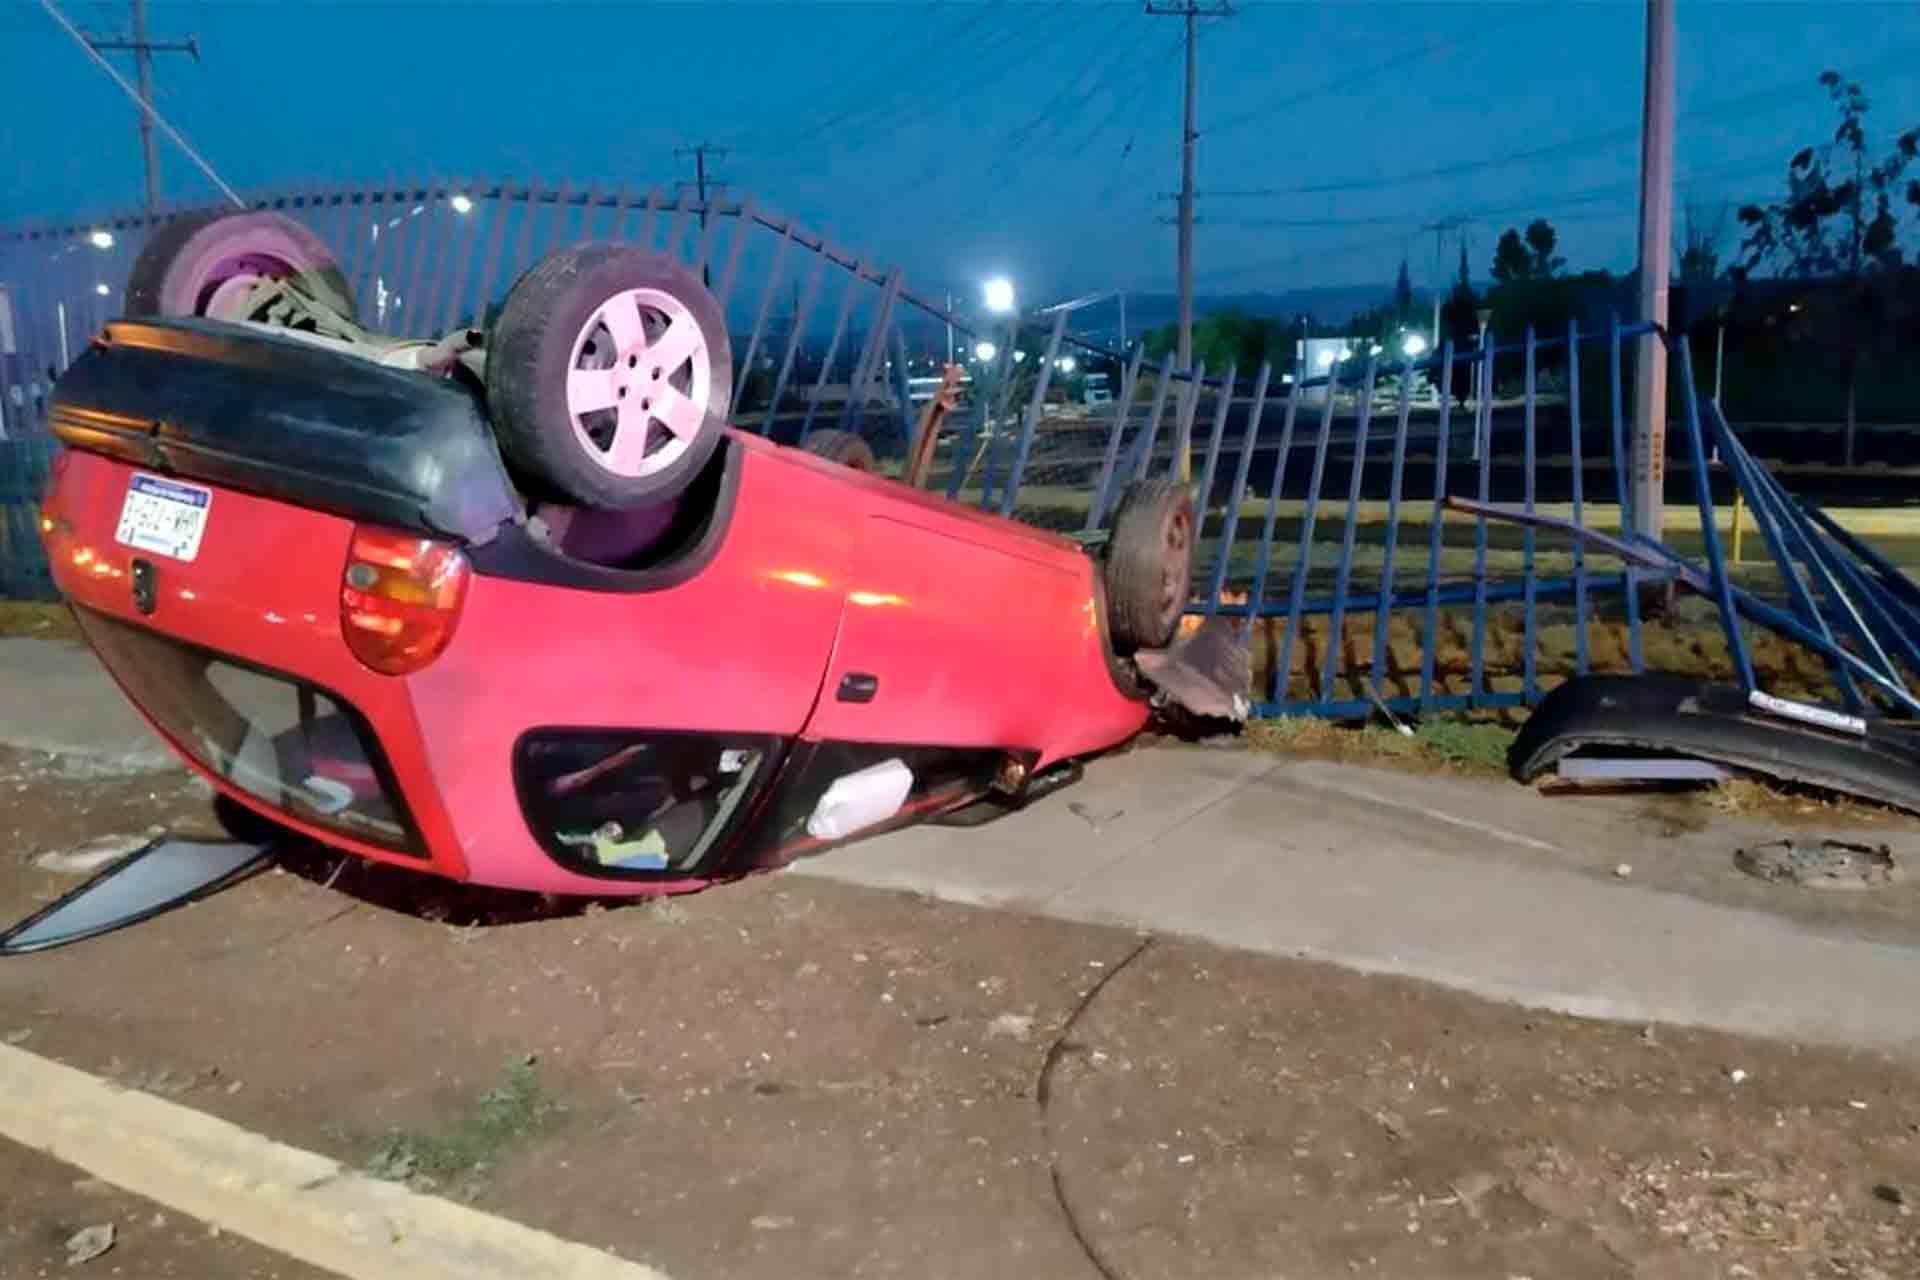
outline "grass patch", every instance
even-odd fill
[[[1394,727],[1370,722],[1362,725],[1343,724],[1312,717],[1288,717],[1250,722],[1246,731],[1249,744],[1256,750],[1357,762],[1389,763],[1415,767],[1443,767],[1462,772],[1503,777],[1507,775],[1507,753],[1516,735],[1512,729],[1483,721],[1441,717],[1407,724],[1407,734]]]
[[[505,1151],[550,1129],[564,1108],[543,1095],[532,1055],[510,1061],[498,1086],[484,1093],[466,1108],[450,1131],[439,1134],[393,1133],[383,1141],[366,1163],[366,1171],[375,1177],[405,1183],[420,1191],[445,1191],[460,1200],[475,1199]]]
[[[0,600],[0,637],[23,637],[57,640],[78,644],[83,642],[70,610],[62,603]]]

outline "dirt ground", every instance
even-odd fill
[[[1920,1274],[1920,1062],[1846,1050],[1543,1015],[1410,981],[779,874],[663,904],[598,908],[463,891],[309,852],[202,903],[73,948],[0,961],[0,1035],[34,1051],[686,1277],[897,1276],[1194,1277],[1907,1277]],[[7,836],[0,891],[15,916],[77,882],[35,865],[34,855],[157,822],[210,829],[206,797],[178,775],[88,778],[27,753],[0,754]],[[141,1228],[155,1210],[129,1203],[95,1215],[70,1170],[0,1147],[0,1250],[0,1275],[65,1272],[60,1232],[109,1215],[127,1227],[116,1251],[72,1273],[159,1275],[188,1255],[212,1278],[275,1273],[217,1240],[192,1255],[194,1227]]]
[[[70,1275],[139,1277],[143,1280],[324,1280],[329,1274],[282,1257],[231,1233],[219,1232],[31,1150],[0,1139],[0,1275],[12,1280]],[[67,1242],[81,1231],[104,1225],[113,1226],[112,1247],[92,1260],[70,1267]]]

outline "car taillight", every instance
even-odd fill
[[[469,576],[468,561],[457,547],[418,536],[365,528],[355,529],[341,588],[341,626],[348,647],[365,666],[387,675],[403,675],[423,668],[443,651],[454,633]]]

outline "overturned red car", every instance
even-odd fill
[[[885,476],[727,427],[732,372],[722,311],[696,278],[672,261],[619,245],[587,245],[555,253],[516,283],[494,326],[418,343],[379,338],[358,326],[345,282],[316,238],[283,217],[249,214],[179,219],[156,233],[129,281],[129,318],[109,325],[57,385],[49,419],[64,444],[41,516],[56,579],[99,658],[152,726],[226,797],[316,840],[365,857],[490,886],[591,895],[689,890],[913,820],[1002,808],[1070,777],[1076,760],[1124,742],[1148,722],[1151,690],[1132,656],[1168,645],[1186,603],[1194,521],[1190,497],[1166,479],[1138,484],[1123,498],[1102,551],[945,500]]]

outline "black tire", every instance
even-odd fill
[[[606,509],[632,509],[671,500],[696,479],[718,447],[731,405],[732,357],[722,307],[696,276],[672,259],[627,246],[601,243],[559,249],[526,273],[508,294],[487,344],[486,389],[495,431],[504,454],[522,472],[555,490],[566,500]],[[681,308],[698,333],[692,353],[675,369],[650,371],[639,366],[641,347],[628,355],[624,374],[618,352],[608,345],[611,329],[587,330],[605,305],[636,289]],[[623,420],[613,407],[581,413],[578,428],[569,400],[569,378],[574,371],[607,370],[622,402],[661,381],[682,400],[698,403],[704,386],[705,415],[678,434],[652,412],[652,401],[642,397],[640,414],[625,419],[626,430],[643,429],[641,475],[615,471],[611,444]],[[641,300],[639,324],[649,342],[665,333],[662,311]]]
[[[204,316],[215,313],[220,284],[241,277],[296,278],[309,293],[351,321],[357,314],[350,286],[329,248],[317,235],[291,218],[272,212],[224,213],[209,211],[176,217],[153,231],[128,276],[125,313],[131,317]],[[223,313],[216,318],[237,318]]]
[[[1140,481],[1125,491],[1114,516],[1104,568],[1111,638],[1115,651],[1124,657],[1143,649],[1162,649],[1172,642],[1189,599],[1194,548],[1195,511],[1191,492],[1168,477]]]
[[[812,454],[862,472],[874,472],[877,468],[877,459],[870,445],[858,435],[835,429],[823,429],[811,432],[802,443],[802,448]]]

